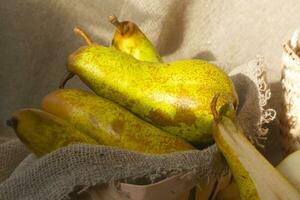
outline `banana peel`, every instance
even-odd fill
[[[278,170],[271,165],[248,140],[236,124],[236,122],[228,117],[219,115],[216,110],[216,105],[219,95],[217,95],[212,99],[211,108],[214,117],[213,128],[213,135],[215,142],[227,161],[238,186],[241,200],[245,199],[250,200],[254,199],[269,200],[283,199],[288,200],[300,200],[300,195],[296,188],[292,186],[288,180],[280,174]]]

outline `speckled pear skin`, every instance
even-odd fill
[[[113,49],[97,45],[91,45],[82,47],[69,56],[67,68],[70,72],[75,74],[98,95],[106,98],[123,106],[141,118],[170,133],[185,139],[195,145],[207,144],[212,142],[212,115],[210,109],[210,103],[216,93],[220,93],[217,109],[226,103],[233,104],[237,108],[238,100],[232,81],[224,72],[214,65],[202,60],[184,60],[167,63],[156,63],[139,61],[129,55]],[[230,116],[234,111],[232,108],[227,111]]]
[[[62,147],[72,144],[82,143],[89,144],[98,144],[95,140],[86,135],[75,128],[67,122],[53,115],[38,109],[27,108],[15,112],[10,120],[14,122],[14,129],[17,135],[20,139],[34,154],[38,156],[42,156],[55,150]]]
[[[52,92],[45,97],[42,102],[42,109],[65,120],[82,132],[86,134],[95,140],[100,144],[119,147],[134,151],[151,154],[157,154],[168,153],[176,151],[182,151],[194,149],[194,147],[187,142],[180,138],[172,135],[142,120],[124,108],[123,108],[117,104],[89,92],[75,89],[64,89]]]
[[[129,21],[123,21],[125,22],[120,22],[120,25],[126,29],[126,32],[122,34],[116,27],[116,29],[112,42],[112,47],[113,47],[121,51],[133,56],[135,58],[142,61],[157,62],[161,62],[161,59],[158,53],[152,44],[142,31],[141,31],[137,25]]]

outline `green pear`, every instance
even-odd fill
[[[213,136],[218,147],[224,156],[230,168],[238,187],[241,200],[253,200],[257,199],[266,200],[296,200],[300,199],[300,195],[295,187],[292,186],[287,179],[280,174],[278,170],[271,165],[248,140],[236,124],[235,121],[217,112],[215,107],[217,102],[218,96],[215,96],[211,104],[212,112],[214,116],[213,131]]]
[[[136,24],[130,21],[125,21],[119,22],[116,16],[110,16],[109,18],[111,23],[116,26],[116,28],[112,42],[112,47],[113,47],[134,57],[139,60],[143,61],[156,62],[161,62],[161,60],[160,56],[156,50],[153,45],[147,37],[140,29]]]
[[[110,16],[109,18],[112,24],[116,26],[116,29],[112,41],[112,48],[116,49],[134,57],[139,60],[143,61],[156,62],[160,62],[162,61],[160,56],[156,50],[153,45],[146,36],[139,28],[137,25],[132,22],[128,21],[120,22],[118,20],[115,16]],[[86,45],[90,45],[94,43],[89,35],[85,31],[78,27],[76,27],[72,30],[83,39]],[[67,84],[65,83],[75,75],[67,73],[64,78],[60,84],[60,89],[61,86]]]
[[[227,108],[224,110],[229,116],[233,114],[238,104],[238,99],[232,82],[225,72],[214,65],[202,60],[182,60],[168,63],[150,62],[140,61],[127,54],[114,49],[94,44],[82,47],[69,56],[67,68],[70,73],[76,75],[98,95],[106,98],[123,106],[141,118],[166,131],[174,135],[181,137],[195,145],[200,145],[212,143],[212,121],[213,117],[210,110],[210,102],[216,93],[221,93],[218,103],[217,108],[218,109],[225,104],[234,105],[234,108]]]
[[[18,111],[13,114],[12,118],[7,121],[7,124],[15,130],[16,134],[19,138],[35,155],[40,156],[44,155],[53,151],[61,147],[66,146],[70,144],[82,143],[91,144],[98,144],[95,140],[86,135],[87,134],[82,133],[67,122],[53,115],[38,109],[27,108]]]
[[[140,119],[128,111],[117,104],[89,92],[73,89],[65,89],[52,92],[43,98],[42,109],[70,123],[76,128],[89,136],[95,140],[100,144],[119,147],[134,151],[151,154],[157,154],[168,153],[178,151],[192,150],[194,147],[182,139],[169,134]]]
[[[160,62],[162,61],[159,54],[153,45],[147,37],[136,24],[130,21],[125,21],[119,22],[115,15],[109,17],[110,22],[116,27],[114,35],[112,41],[112,47],[118,50],[126,53],[134,57],[139,60],[143,61],[156,62]],[[90,45],[94,43],[89,35],[85,31],[78,27],[75,27],[73,30],[75,33],[82,37],[86,44],[86,45]]]

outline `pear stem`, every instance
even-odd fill
[[[109,20],[111,24],[112,24],[116,27],[117,31],[121,33],[122,36],[124,34],[124,30],[122,29],[124,29],[122,24],[120,23],[118,19],[115,15],[111,15],[110,17],[109,15]]]
[[[81,29],[77,27],[76,26],[73,30],[74,32],[83,38],[87,45],[91,45],[93,43],[89,36]]]
[[[211,111],[213,115],[215,121],[218,122],[220,120],[220,116],[216,109],[218,99],[220,95],[220,93],[217,93],[213,98],[213,100],[211,102]]]
[[[68,81],[74,76],[74,74],[70,72],[67,72],[64,76],[64,77],[61,82],[59,86],[60,89],[63,89]]]

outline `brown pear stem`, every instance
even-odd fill
[[[123,35],[124,33],[124,26],[120,23],[118,19],[115,15],[111,15],[110,17],[109,15],[109,20],[111,24],[112,24],[116,27],[117,31]]]
[[[59,86],[60,89],[63,89],[68,81],[74,76],[74,74],[70,72],[67,72],[61,82]]]
[[[73,30],[75,33],[79,35],[83,38],[87,45],[91,45],[93,43],[90,37],[81,29],[77,27],[76,26]]]
[[[211,111],[213,115],[215,121],[218,122],[220,120],[220,116],[216,109],[218,99],[220,95],[220,93],[217,93],[213,98],[213,100],[211,102]]]

